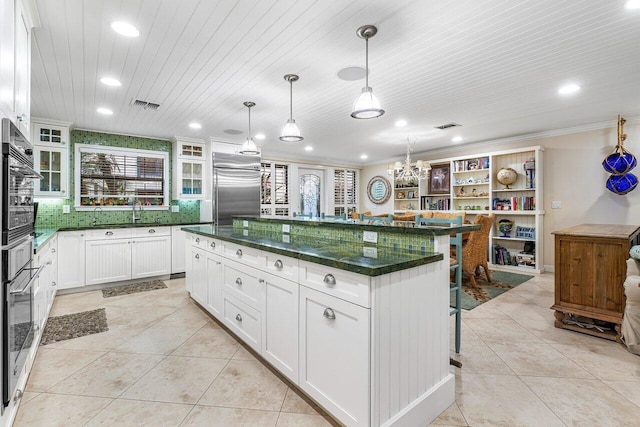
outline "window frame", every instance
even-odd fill
[[[170,210],[170,160],[168,152],[153,150],[147,150],[88,144],[75,144],[74,156],[74,207],[76,211],[91,211],[98,207],[103,210],[115,211],[122,210],[132,210],[132,204],[113,206],[85,206],[81,205],[81,184],[80,180],[81,174],[81,153],[98,153],[102,154],[132,156],[161,159],[163,162],[163,193],[162,197],[163,201],[163,206],[143,206],[144,210]]]
[[[274,161],[263,159],[261,162],[261,184],[260,207],[262,215],[279,216],[288,217],[291,213],[291,187],[290,183],[291,177],[291,165],[287,163]],[[286,168],[286,182],[284,186],[286,193],[286,199],[287,203],[276,203],[276,195],[277,189],[275,180],[276,178],[276,170],[278,167],[282,168],[282,167]],[[262,203],[264,191],[263,185],[266,182],[263,178],[267,163],[269,166],[269,170],[270,176],[269,181],[271,186],[270,191],[270,203]]]
[[[333,197],[334,205],[333,209],[335,215],[347,214],[348,215],[352,212],[357,212],[359,208],[359,188],[360,174],[358,169],[342,168],[334,168],[333,174],[334,176]],[[353,173],[353,203],[348,203],[347,196],[347,174]],[[338,186],[340,186],[340,190],[342,194],[341,198],[345,202],[341,203],[338,197]],[[338,174],[342,174],[344,178],[342,181],[337,179]]]

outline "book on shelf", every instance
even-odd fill
[[[500,245],[494,245],[494,265],[518,265],[517,262],[516,256],[512,255],[506,248]]]
[[[450,210],[451,204],[451,203],[450,199],[446,198],[447,199],[439,199],[431,200],[428,204],[428,209],[431,210]]]
[[[523,267],[531,268],[535,268],[536,264],[535,255],[522,252],[519,252],[516,256],[517,265]]]
[[[478,170],[489,169],[490,165],[490,161],[489,157],[483,157],[479,158],[475,158],[471,159],[454,161],[453,164],[453,171],[458,172]]]
[[[520,197],[500,198],[493,198],[492,202],[492,206],[493,210],[509,210],[528,211],[532,211],[536,209],[535,197],[519,196]]]

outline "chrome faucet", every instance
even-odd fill
[[[98,220],[97,215],[97,210],[99,209],[101,213],[102,211],[102,210],[100,206],[96,206],[94,209],[94,216],[92,221],[92,225],[94,226],[97,225]]]
[[[141,202],[137,200],[133,202],[132,207],[132,221],[134,225],[136,221],[141,220],[142,206]],[[138,205],[138,216],[136,216],[136,205]]]

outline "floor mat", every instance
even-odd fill
[[[135,293],[167,288],[166,284],[160,280],[154,280],[152,281],[144,282],[125,285],[102,289],[103,297],[105,298],[131,294]]]
[[[97,333],[109,331],[108,327],[105,308],[99,308],[99,309],[49,318],[42,337],[40,345],[44,345]]]
[[[476,276],[476,281],[480,290],[475,289],[471,284],[467,274],[463,272],[462,285],[461,305],[464,310],[470,310],[527,281],[535,276],[514,273],[501,271],[490,271],[492,282],[487,282],[483,271],[480,276]],[[451,292],[450,302],[453,307],[455,301],[455,293]]]

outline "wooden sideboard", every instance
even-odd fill
[[[626,261],[629,257],[629,250],[632,245],[640,244],[640,226],[631,225],[584,224],[553,232],[555,236],[555,303],[551,308],[555,310],[555,326],[606,338],[620,340],[620,326],[625,306],[625,300],[623,284],[626,276]],[[602,331],[593,326],[592,319],[597,326],[598,321],[610,322],[615,328]]]

